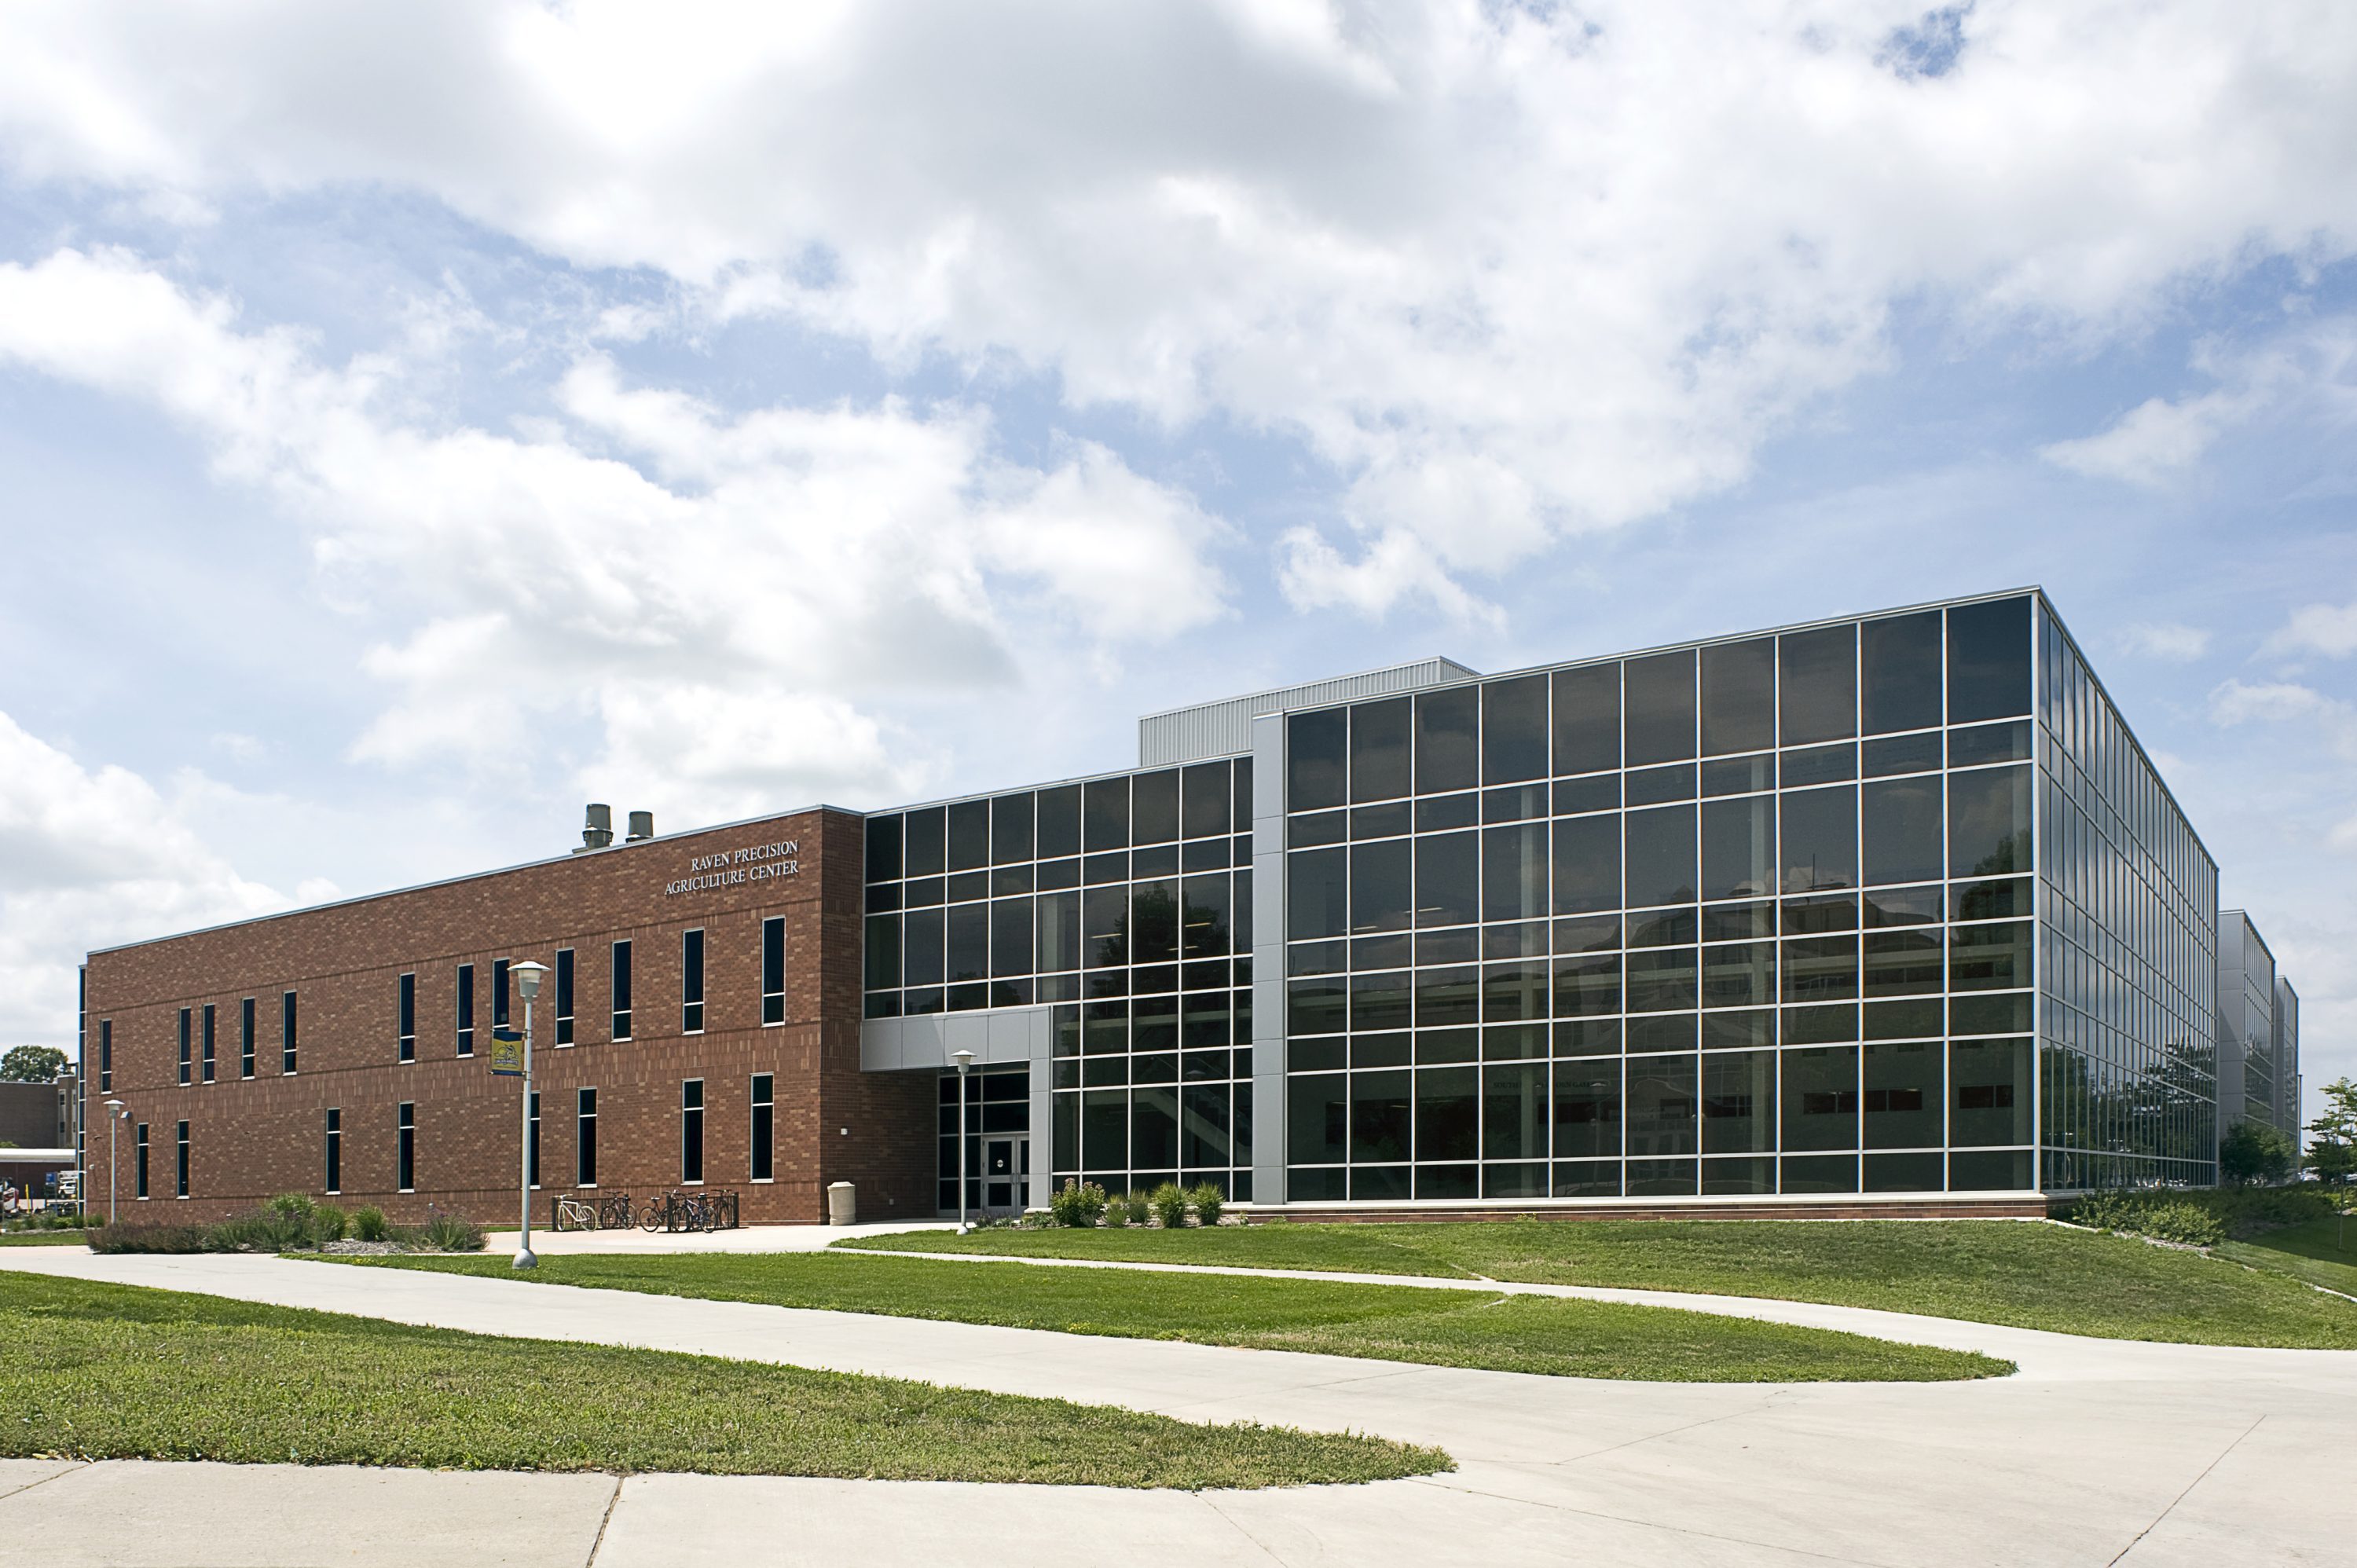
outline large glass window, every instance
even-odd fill
[[[1415,787],[1419,793],[1430,794],[1470,788],[1479,783],[1479,688],[1466,686],[1418,695],[1415,701]]]
[[[1077,854],[1081,851],[1080,786],[1071,785],[1038,791],[1038,853],[1042,859],[1052,859]]]
[[[1130,843],[1130,790],[1125,778],[1088,781],[1083,788],[1083,846],[1090,854],[1125,848]]]
[[[1413,700],[1405,696],[1357,705],[1350,710],[1350,798],[1354,801],[1376,801],[1405,796],[1411,792],[1411,736],[1413,725]]]
[[[1688,650],[1630,660],[1625,662],[1626,719],[1626,762],[1631,768],[1690,758],[1695,755],[1695,661],[1694,650]]]
[[[1230,766],[1226,761],[1188,765],[1182,774],[1182,824],[1185,835],[1189,839],[1230,833],[1232,828]]]
[[[990,802],[991,822],[992,863],[1000,865],[1023,863],[1034,857],[1035,796],[1028,791],[997,797]]]
[[[1787,1050],[1783,1053],[1781,1102],[1783,1146],[1787,1151],[1856,1149],[1858,1140],[1857,1047],[1845,1046]]]
[[[1616,768],[1620,765],[1620,665],[1614,663],[1556,671],[1553,677],[1554,771],[1559,775],[1581,774]]]
[[[1631,1057],[1627,1063],[1627,1154],[1631,1158],[1695,1155],[1698,1146],[1696,1058],[1689,1055],[1661,1057]]]
[[[1548,835],[1546,823],[1540,822],[1490,828],[1483,832],[1483,919],[1490,921],[1520,921],[1544,918],[1550,911],[1547,877]]]
[[[1780,799],[1781,844],[1784,891],[1789,894],[1857,886],[1857,794],[1855,786],[1788,792]]]
[[[1872,735],[1936,726],[1942,722],[1941,612],[1934,610],[1867,621],[1861,626],[1861,705],[1864,734]]]
[[[906,814],[906,875],[912,876],[940,875],[946,868],[946,811],[937,806],[910,811]]]
[[[1966,724],[2030,713],[2030,601],[2025,596],[1952,608],[1948,613],[1949,651],[1949,724]]]
[[[1860,789],[1862,881],[1868,886],[1934,881],[1943,875],[1941,779],[1936,774],[1914,778],[1867,781]]]
[[[1482,741],[1484,782],[1493,784],[1544,778],[1548,772],[1548,680],[1544,674],[1490,682],[1481,687],[1484,705]]]
[[[1415,925],[1426,929],[1469,923],[1477,919],[1479,887],[1479,852],[1476,833],[1467,832],[1422,836],[1415,840],[1416,886]]]
[[[1287,810],[1294,811],[1314,811],[1346,804],[1349,711],[1338,708],[1292,714],[1287,722]]]
[[[1403,838],[1353,845],[1350,854],[1350,931],[1353,936],[1410,929],[1414,898],[1412,893],[1412,841]]]
[[[1772,1153],[1776,1145],[1776,1062],[1773,1051],[1710,1052],[1702,1058],[1702,1147],[1705,1155]]]
[[[1780,714],[1781,744],[1788,746],[1843,739],[1855,736],[1857,692],[1856,626],[1845,625],[1784,635],[1781,639]]]
[[[981,869],[989,864],[989,802],[984,799],[956,802],[947,808],[947,871],[955,872]]]
[[[1938,1041],[1867,1044],[1863,1048],[1863,1118],[1866,1148],[1937,1147],[1943,1144],[1943,1048]]]
[[[1287,940],[1299,940],[1345,936],[1349,930],[1348,875],[1348,850],[1338,847],[1291,852],[1286,858]]]
[[[1132,780],[1132,843],[1153,844],[1178,839],[1180,835],[1179,809],[1179,772],[1174,768],[1135,776]]]
[[[1627,900],[1630,908],[1692,902],[1696,898],[1695,809],[1688,804],[1626,813]]]
[[[1706,757],[1771,749],[1775,745],[1775,640],[1770,637],[1703,648],[1701,651],[1701,751]]]
[[[2026,767],[1974,770],[1949,776],[1950,868],[1952,876],[1984,876],[2032,871],[2030,797],[2032,770]]]
[[[1702,897],[1707,900],[1771,896],[1776,890],[1774,800],[1765,795],[1706,801],[1701,808]]]

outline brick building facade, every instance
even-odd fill
[[[108,1096],[124,1102],[113,1175],[126,1219],[216,1218],[281,1192],[325,1193],[414,1220],[435,1207],[481,1220],[512,1220],[519,1169],[520,1080],[490,1072],[505,962],[571,963],[569,1028],[553,972],[533,1006],[541,1220],[551,1195],[585,1185],[646,1194],[682,1184],[694,1122],[705,1186],[739,1190],[747,1224],[818,1220],[828,1183],[854,1181],[871,1216],[934,1211],[936,1084],[931,1076],[860,1071],[862,824],[857,816],[824,809],[597,850],[466,878],[93,953],[86,967],[88,1126],[104,1127]],[[768,1078],[770,1175],[756,1176],[756,1077]],[[691,1015],[688,933],[702,933],[701,1017]],[[782,922],[782,973],[764,977],[765,921]],[[628,1023],[618,1030],[616,948],[628,942]],[[109,1190],[104,1139],[87,1152],[93,1197]],[[470,972],[471,1018],[460,1000]]]

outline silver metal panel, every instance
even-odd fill
[[[1256,716],[1249,730],[1254,760],[1253,815],[1254,877],[1254,1202],[1256,1207],[1284,1202],[1286,1129],[1284,923],[1286,891],[1284,838],[1283,718],[1273,714]]]
[[[1435,657],[1406,664],[1213,702],[1146,716],[1139,721],[1139,766],[1146,768],[1238,755],[1254,748],[1252,722],[1259,716],[1476,678],[1479,672],[1454,660]]]

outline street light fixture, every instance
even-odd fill
[[[128,1115],[123,1101],[116,1098],[110,1097],[102,1102],[110,1110],[109,1127],[109,1202],[108,1223],[111,1228],[116,1219],[116,1125]],[[86,1196],[81,1201],[86,1205]]]
[[[520,1196],[520,1240],[511,1263],[516,1271],[536,1268],[538,1260],[531,1248],[531,1107],[533,1092],[533,1004],[544,976],[549,972],[547,966],[528,960],[510,965],[510,973],[524,1008],[522,1063],[523,1068],[520,1115],[519,1185]]]
[[[959,1219],[956,1234],[963,1236],[970,1233],[971,1228],[966,1218],[967,1201],[966,1144],[967,1132],[967,1077],[975,1054],[970,1050],[961,1049],[951,1054],[959,1072],[957,1165],[957,1183]]]

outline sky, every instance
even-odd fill
[[[90,949],[562,852],[594,799],[675,830],[823,801],[858,809],[1125,766],[1141,713],[1438,653],[1491,671],[2034,583],[2046,587],[2301,993],[2308,1096],[2357,1058],[2357,9],[2341,3],[1613,4],[25,4],[0,17],[0,1042],[73,1043],[76,962]]]

